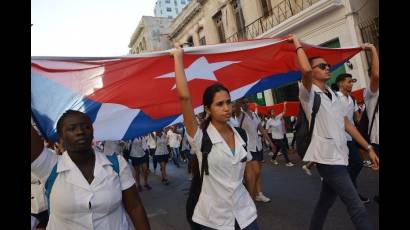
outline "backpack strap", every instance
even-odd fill
[[[242,118],[241,116],[240,126],[238,127],[242,128],[242,126],[245,116],[245,112],[242,112]]]
[[[312,112],[311,119],[311,124],[309,126],[309,139],[311,139],[313,132],[314,125],[315,123],[315,119],[317,114],[320,107],[321,102],[321,98],[319,93],[315,92],[314,96]],[[309,141],[310,143],[310,140]]]
[[[50,174],[46,181],[45,186],[45,193],[47,200],[48,210],[48,214],[50,214],[50,196],[52,188],[57,176],[57,162],[52,169]]]
[[[235,127],[235,128],[240,135],[244,142],[245,142],[245,146],[244,147],[246,151],[247,149],[247,135],[245,130],[241,128],[237,127]]]
[[[368,134],[369,135],[369,139],[370,137],[373,126],[375,118],[376,113],[378,112],[379,104],[379,97],[378,97],[375,109],[373,114],[371,123]]]
[[[208,154],[209,154],[211,150],[213,145],[205,128],[202,130],[203,134],[201,148],[202,155],[201,174],[201,185],[202,183],[204,173],[204,171],[206,175],[209,175],[208,164]]]
[[[57,177],[58,176],[57,171],[57,162],[52,169],[50,174],[46,181],[45,186],[45,194],[47,199],[48,209],[48,214],[50,214],[50,196],[52,188]],[[113,155],[106,155],[107,159],[112,163],[113,170],[119,175],[119,162],[117,157],[114,153]]]
[[[113,170],[119,175],[119,163],[118,158],[116,154],[112,154],[114,155],[106,155],[107,159],[112,163]]]

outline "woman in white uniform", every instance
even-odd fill
[[[169,155],[167,146],[168,140],[168,138],[166,134],[161,130],[160,131],[156,131],[156,148],[154,156],[155,160],[160,163],[161,175],[161,181],[163,184],[168,185],[169,183],[166,172],[166,166],[168,161]]]
[[[203,104],[207,117],[203,124],[203,129],[200,129],[195,116],[187,83],[184,71],[183,56],[183,51],[177,44],[175,49],[171,51],[175,62],[176,84],[176,88],[180,101],[182,109],[184,124],[186,128],[188,139],[194,149],[200,166],[202,161],[201,147],[203,135],[203,131],[206,131],[212,143],[212,147],[207,158],[209,174],[203,176],[202,188],[192,216],[192,221],[200,225],[200,229],[243,229],[252,230],[259,229],[256,220],[257,216],[255,204],[242,182],[246,163],[247,160],[251,160],[251,155],[243,148],[246,144],[236,129],[228,124],[232,114],[232,106],[229,91],[223,86],[219,84],[215,84],[208,87],[203,94]]]
[[[50,212],[47,230],[62,230],[66,229],[87,230],[91,229],[98,230],[109,230],[113,229],[124,230],[132,229],[134,224],[135,229],[150,229],[145,210],[139,197],[135,182],[128,165],[124,158],[119,155],[115,155],[111,158],[100,152],[96,151],[92,148],[93,133],[92,120],[85,114],[78,111],[68,110],[62,115],[57,123],[57,132],[59,140],[63,143],[66,150],[61,156],[57,155],[50,150],[44,147],[41,138],[32,125],[31,134],[31,172],[42,181],[47,181],[50,175],[56,175],[49,197],[49,208]],[[110,159],[118,159],[112,161]]]
[[[131,146],[130,157],[133,167],[135,168],[136,176],[137,187],[140,193],[143,190],[140,181],[140,177],[141,171],[142,171],[144,182],[144,188],[151,191],[151,187],[148,183],[148,171],[147,160],[148,158],[147,141],[145,137],[136,137],[132,142]]]

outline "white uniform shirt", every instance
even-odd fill
[[[144,157],[145,153],[145,151],[143,151],[147,149],[146,139],[142,137],[137,137],[139,138],[135,138],[132,143],[130,155],[131,157],[135,157],[139,158]]]
[[[120,141],[104,141],[104,149],[103,153],[107,155],[112,155],[114,153],[121,154],[122,152],[122,148],[120,144]]]
[[[283,112],[281,113],[274,117],[276,118],[271,118],[268,120],[266,125],[267,129],[271,131],[272,138],[275,139],[283,139],[285,134],[284,125],[282,119],[284,114]]]
[[[172,148],[179,148],[181,141],[181,135],[172,131],[171,131],[167,133],[167,135],[169,139],[169,146]]]
[[[311,142],[304,157],[303,161],[308,161],[317,162],[322,164],[335,165],[348,165],[348,151],[346,138],[345,134],[344,117],[346,115],[339,97],[338,98],[328,86],[327,89],[332,95],[332,100],[323,92],[317,86],[313,84],[310,93],[300,82],[299,87],[299,98],[309,123],[311,122],[311,115],[313,106],[314,94],[316,92],[320,93],[321,100],[321,104],[318,112],[316,118]]]
[[[230,117],[230,120],[228,122],[229,125],[233,127],[239,127],[239,121],[234,117]]]
[[[373,117],[379,95],[379,91],[378,89],[376,93],[371,92],[370,88],[367,88],[364,92],[364,99],[367,110],[366,109],[369,121],[369,125],[368,127],[370,131],[370,129],[371,121]],[[375,115],[373,126],[371,131],[370,138],[371,143],[379,144],[379,113],[378,111]]]
[[[155,155],[166,155],[168,154],[167,143],[167,137],[163,132],[161,136],[161,137],[156,136],[156,148],[154,156]]]
[[[182,148],[181,146],[181,151],[188,150],[190,150],[190,148],[187,137],[186,132],[186,130],[184,130],[184,134],[181,142]]]
[[[56,229],[61,230],[67,229],[86,230],[94,229],[97,230],[109,230],[113,229],[126,230],[132,228],[132,223],[129,223],[126,214],[122,201],[122,192],[134,185],[135,181],[127,163],[122,156],[118,156],[119,166],[119,176],[113,169],[111,163],[103,153],[95,152],[94,180],[89,184],[79,169],[71,159],[66,151],[61,156],[56,155],[46,148],[44,148],[41,154],[35,161],[31,163],[31,172],[45,182],[55,164],[57,163],[57,177],[53,186],[50,198],[50,215],[47,230],[52,230]]]
[[[209,175],[205,175],[203,179],[202,190],[195,208],[192,219],[195,222],[214,229],[223,230],[234,230],[234,224],[236,219],[240,227],[244,228],[254,221],[257,217],[256,207],[251,197],[242,183],[246,162],[251,160],[251,155],[243,147],[245,144],[240,135],[233,126],[235,145],[235,155],[231,150],[214,126],[210,123],[207,129],[208,134],[213,145],[212,149],[208,156],[208,161]],[[203,132],[199,127],[193,138],[188,135],[188,139],[192,146],[196,151],[199,165],[201,168],[202,160],[202,154],[200,150],[202,142]]]
[[[358,104],[353,101],[353,100],[351,96],[345,96],[342,92],[338,91],[337,93],[346,111],[346,115],[349,121],[354,125],[354,119],[353,121],[354,113],[355,112],[359,110]],[[347,141],[352,141],[352,137],[345,131],[345,133]]]
[[[262,144],[260,136],[258,134],[258,126],[260,122],[260,120],[258,116],[253,112],[252,113],[252,117],[249,116],[246,112],[242,112],[240,116],[237,119],[239,123],[239,126],[245,130],[247,134],[248,138],[247,144],[247,149],[252,152],[257,152],[258,150],[261,151],[262,149]],[[245,116],[243,119],[242,126],[240,126],[241,121],[243,116]]]
[[[151,134],[147,135],[147,144],[150,149],[155,149],[156,147],[155,132],[153,132],[151,136]]]

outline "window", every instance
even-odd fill
[[[171,19],[172,19],[172,16],[169,15],[168,18]]]
[[[236,22],[238,39],[245,38],[246,38],[245,27],[245,22],[241,6],[240,1],[241,0],[234,0],[232,3],[233,9],[234,7],[234,13]]]
[[[169,7],[166,8],[167,12],[172,12],[172,9]]]
[[[165,0],[165,3],[170,3],[170,0]]]
[[[181,4],[186,4],[185,0],[181,0]]]
[[[225,42],[225,35],[223,23],[222,18],[222,13],[220,10],[213,18],[214,21],[216,25],[220,41],[221,42]]]
[[[198,30],[199,40],[199,45],[206,45],[205,35],[204,33],[204,29],[202,27]]]
[[[174,0],[174,5],[177,6],[177,0]]]
[[[263,12],[263,16],[267,16],[271,14],[272,14],[272,8],[270,0],[261,0],[262,8]]]

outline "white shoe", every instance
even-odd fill
[[[303,165],[302,168],[306,173],[307,175],[311,176],[312,174],[309,168],[308,169],[306,165]]]
[[[278,152],[278,156],[283,155],[283,153],[282,152]]]
[[[272,160],[271,158],[271,162],[275,165],[276,165],[280,164],[276,161],[278,160]]]
[[[265,203],[270,201],[270,199],[265,196],[261,193],[259,193],[255,198],[256,201],[266,202]]]
[[[273,156],[275,154],[273,152],[269,152],[268,154],[269,156]]]
[[[290,162],[285,165],[289,167],[295,166],[294,165],[294,164]]]

